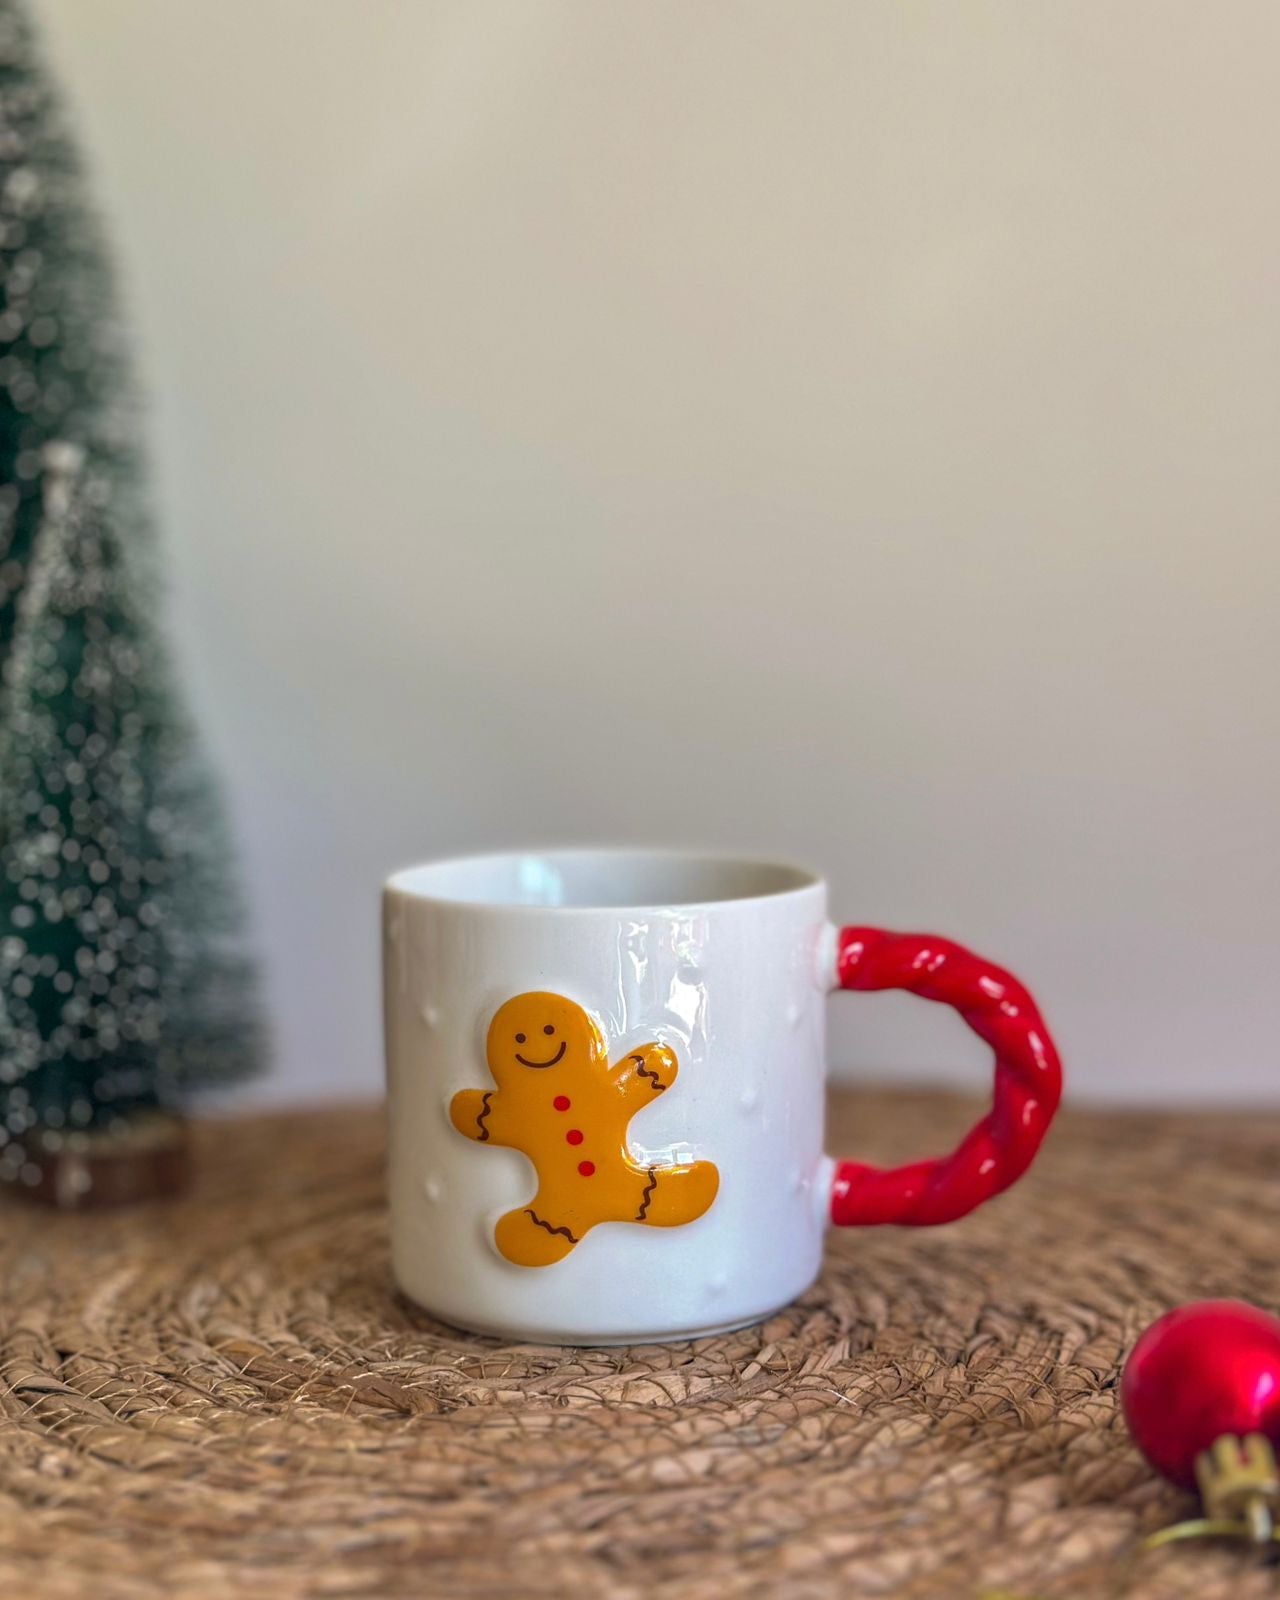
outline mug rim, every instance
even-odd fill
[[[822,889],[825,881],[810,869],[775,859],[709,851],[644,846],[562,847],[554,846],[476,853],[428,859],[394,871],[384,882],[384,894],[402,896],[417,902],[477,912],[569,916],[576,914],[681,913],[713,908],[750,907]],[[573,899],[533,898],[539,893],[550,895],[563,888],[566,874],[610,869],[650,873],[650,881],[663,872],[714,882],[717,873],[725,885],[740,884],[727,892],[674,894],[637,893],[636,897],[575,895]],[[513,894],[461,893],[458,886],[469,878],[497,883],[504,873],[517,885],[523,877],[524,887]]]

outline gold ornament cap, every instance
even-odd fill
[[[1252,1433],[1242,1437],[1230,1434],[1222,1435],[1196,1457],[1195,1472],[1207,1518],[1215,1521],[1245,1523],[1250,1538],[1257,1543],[1269,1543],[1274,1532],[1275,1511],[1280,1499],[1280,1472],[1271,1442],[1263,1434]]]

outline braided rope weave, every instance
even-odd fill
[[[388,1262],[381,1109],[353,1107],[202,1123],[193,1129],[194,1188],[179,1200],[73,1217],[9,1204],[0,1227],[0,1591],[18,1600],[417,1600],[970,1600],[1001,1593],[1033,1600],[1276,1600],[1276,1573],[1229,1545],[1127,1558],[1141,1537],[1192,1513],[1193,1501],[1154,1475],[1129,1440],[1118,1406],[1119,1365],[1141,1329],[1176,1302],[1233,1295],[1274,1307],[1280,1215],[1280,1115],[1066,1113],[1013,1205],[986,1206],[958,1230],[832,1230],[821,1280],[763,1325],[682,1345],[572,1351],[473,1337],[445,1328],[395,1294]],[[831,1097],[830,1128],[836,1149],[860,1139],[889,1166],[945,1141],[979,1114],[972,1100],[863,1090]]]
[[[836,1163],[830,1214],[838,1225],[894,1224],[933,1225],[956,1220],[1013,1183],[1031,1163],[1057,1109],[1062,1089],[1058,1053],[1029,992],[1009,973],[948,940],[930,935],[896,934],[865,927],[846,927],[838,933],[836,957],[837,982],[842,989],[861,991],[897,989],[952,1006],[995,1053],[993,1108],[948,1156],[884,1170],[850,1160]]]

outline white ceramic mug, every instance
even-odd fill
[[[420,865],[394,875],[383,892],[392,1265],[402,1291],[448,1324],[533,1341],[592,1344],[684,1339],[763,1319],[808,1287],[819,1271],[828,1223],[950,1221],[1006,1187],[1026,1168],[1055,1111],[1061,1082],[1056,1052],[1031,999],[1015,979],[945,939],[829,924],[825,883],[799,868],[743,860],[650,851],[559,851],[485,856]],[[885,1172],[823,1154],[825,999],[834,988],[900,988],[954,1005],[996,1052],[993,1109],[950,1157]]]

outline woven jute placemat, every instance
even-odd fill
[[[197,1126],[197,1184],[189,1198],[125,1212],[61,1218],[10,1202],[0,1214],[0,1588],[12,1596],[437,1596],[727,1600],[853,1596],[1274,1596],[1278,1575],[1236,1549],[1180,1549],[1127,1560],[1137,1537],[1190,1511],[1190,1502],[1155,1479],[1129,1444],[1117,1407],[1118,1366],[1141,1328],[1172,1303],[1214,1294],[1280,1300],[1280,1116],[1064,1114],[1031,1178],[979,1215],[944,1230],[833,1235],[821,1282],[767,1325],[691,1344],[588,1351],[509,1345],[449,1331],[397,1297],[388,1274],[380,1115],[359,1108]],[[832,1149],[893,1160],[946,1145],[973,1116],[974,1106],[942,1096],[842,1095],[832,1109]]]

